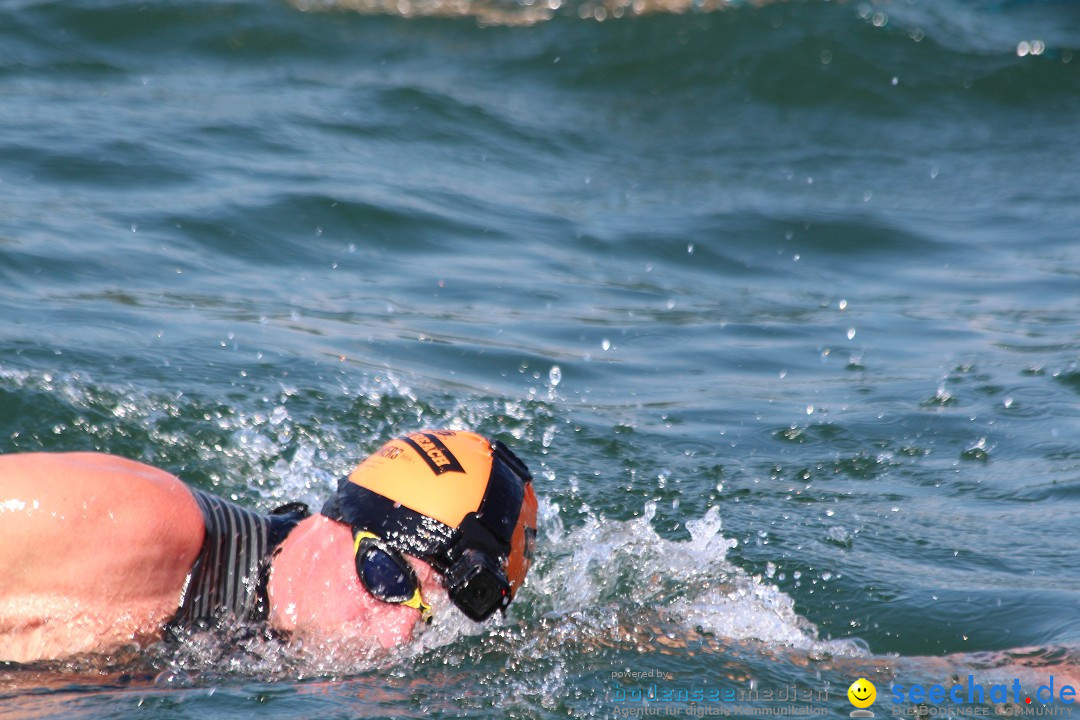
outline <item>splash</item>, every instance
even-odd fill
[[[389,653],[356,653],[329,640],[307,646],[250,639],[225,642],[206,634],[193,635],[157,661],[168,669],[162,675],[170,685],[194,676],[199,684],[217,674],[285,678],[358,676],[368,672],[413,671],[418,667],[462,668],[470,662],[493,656],[513,667],[545,666],[543,695],[558,695],[570,668],[597,651],[647,653],[680,652],[686,645],[711,636],[717,641],[705,645],[723,649],[736,642],[758,647],[762,653],[793,651],[807,657],[865,658],[870,654],[858,640],[820,640],[815,626],[796,612],[791,598],[759,577],[750,575],[726,558],[736,541],[723,537],[719,509],[713,506],[703,517],[686,522],[691,538],[681,542],[661,537],[652,526],[656,505],[647,503],[641,516],[625,522],[588,514],[584,525],[566,530],[558,504],[542,500],[540,509],[541,555],[518,599],[508,612],[479,625],[452,611],[445,593],[429,598],[436,610],[434,623],[421,630],[413,643]]]
[[[661,537],[651,525],[657,507],[650,501],[641,516],[625,522],[588,514],[584,525],[567,532],[563,527],[558,505],[541,506],[543,544],[551,558],[541,563],[523,598],[547,616],[608,617],[624,616],[620,622],[648,619],[661,624],[663,634],[687,636],[704,631],[728,641],[754,641],[767,646],[780,646],[813,654],[865,656],[865,646],[855,640],[820,640],[815,625],[795,612],[793,600],[776,587],[744,571],[727,558],[728,550],[737,547],[737,541],[723,537],[719,508],[711,507],[702,518],[686,521],[689,541],[676,541]]]

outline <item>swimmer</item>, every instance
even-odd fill
[[[469,432],[436,430],[418,432],[390,441],[339,481],[337,490],[317,514],[295,502],[263,515],[189,486],[168,472],[128,459],[97,453],[34,453],[0,456],[0,661],[31,662],[147,645],[188,631],[254,623],[287,637],[368,654],[407,643],[435,612],[460,612],[479,623],[507,607],[523,583],[532,559],[537,503],[528,468],[504,445]]]

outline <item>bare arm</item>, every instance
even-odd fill
[[[166,472],[130,460],[96,453],[48,454],[0,455],[0,659],[26,660],[102,650],[157,635],[177,607],[186,577],[203,540],[203,523],[196,503],[182,482]]]

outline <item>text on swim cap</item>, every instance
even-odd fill
[[[464,473],[465,471],[458,460],[449,449],[436,435],[428,433],[413,433],[401,439],[416,451],[426,462],[434,474],[439,475],[448,472]]]

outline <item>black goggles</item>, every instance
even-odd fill
[[[430,606],[424,602],[420,590],[420,584],[412,568],[401,554],[385,545],[376,535],[367,531],[357,531],[354,542],[355,564],[358,577],[365,589],[378,600],[393,604],[398,604],[417,609],[425,622],[430,623],[432,618],[432,611]]]

